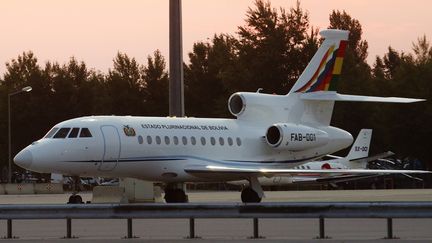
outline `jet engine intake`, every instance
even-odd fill
[[[288,109],[286,105],[287,101],[287,96],[279,95],[273,95],[261,93],[242,92],[238,92],[231,95],[228,101],[228,108],[231,114],[241,120],[260,121],[272,119],[281,119],[285,118]]]
[[[308,126],[285,123],[278,123],[271,126],[267,129],[266,136],[266,141],[268,145],[275,149],[295,151],[308,149],[317,147],[322,146],[328,143],[329,138],[328,134],[324,131]]]
[[[228,107],[231,114],[235,116],[239,116],[244,110],[246,106],[245,98],[239,93],[236,93],[231,96],[228,102]]]

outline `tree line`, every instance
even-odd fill
[[[40,138],[56,123],[71,118],[90,115],[121,115],[168,116],[168,73],[165,59],[157,49],[143,64],[124,53],[118,53],[113,60],[113,67],[106,73],[89,68],[85,63],[73,57],[66,63],[48,62],[42,65],[31,51],[24,52],[6,63],[6,71],[0,78],[0,115],[0,167],[7,165],[7,99],[9,94],[25,86],[33,86],[33,92],[11,97],[12,143],[12,155],[16,154],[23,147]],[[196,117],[231,117],[227,108],[228,97],[236,91],[255,91],[261,87],[264,93],[286,94],[290,89],[322,42],[318,34],[319,30],[310,23],[308,12],[302,8],[300,2],[288,9],[273,7],[270,2],[256,0],[246,13],[245,23],[233,34],[215,34],[210,40],[195,43],[184,66],[185,98],[186,115]],[[413,44],[412,53],[405,53],[389,47],[387,53],[377,58],[371,67],[366,61],[368,54],[368,42],[362,38],[362,27],[359,21],[344,11],[335,10],[330,13],[328,28],[350,30],[349,42],[338,87],[338,93],[386,96],[402,96],[428,99],[428,101],[412,104],[354,103],[336,103],[331,124],[351,132],[355,136],[361,128],[374,128],[371,153],[391,150],[402,156],[415,156],[432,167],[431,157],[427,149],[432,133],[431,125],[432,107],[430,101],[432,97],[432,47],[425,36],[421,37]]]

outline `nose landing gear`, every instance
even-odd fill
[[[82,204],[83,202],[83,200],[81,196],[79,195],[78,194],[79,191],[81,191],[81,182],[80,177],[76,176],[75,176],[71,178],[73,179],[73,181],[72,188],[73,186],[73,191],[71,196],[70,196],[68,201],[67,204]]]
[[[72,192],[74,193],[70,196],[68,201],[67,204],[80,204],[84,203],[82,197],[79,195],[75,193],[77,192]]]

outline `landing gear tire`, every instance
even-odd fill
[[[247,203],[257,203],[261,202],[262,198],[258,196],[258,193],[254,191],[251,187],[247,187],[242,190],[241,195],[242,202]]]
[[[185,192],[181,189],[168,189],[166,190],[165,191],[165,201],[168,203],[184,203],[188,202],[188,197]]]
[[[82,197],[79,195],[72,195],[69,197],[68,204],[82,204],[83,202]]]
[[[71,196],[70,196],[68,201],[67,204],[82,204],[83,202],[83,200],[81,196],[77,194],[80,190],[82,185],[81,186],[81,182],[80,177],[76,176],[75,175],[72,179],[73,185],[72,183],[73,192]]]

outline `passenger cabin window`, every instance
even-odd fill
[[[211,145],[215,145],[216,143],[216,141],[214,137],[211,137],[210,139]]]
[[[143,144],[143,138],[140,134],[138,137],[138,142],[139,144]]]
[[[191,139],[191,143],[192,145],[196,145],[196,138],[192,136]]]
[[[179,141],[178,137],[176,136],[174,136],[173,139],[174,144],[177,145],[178,145]]]
[[[182,138],[182,141],[183,145],[187,145],[187,139],[184,135]]]
[[[228,137],[228,140],[227,138],[229,146],[232,146],[233,145],[233,141],[231,137]]]
[[[161,143],[161,138],[158,136],[156,136],[156,142],[159,146]]]
[[[80,137],[83,138],[93,137],[92,136],[92,135],[88,128],[82,128],[80,133]]]
[[[219,140],[220,145],[223,146],[224,144],[224,138],[222,137],[220,137]]]
[[[147,136],[147,142],[148,144],[152,144],[152,137],[151,136]]]
[[[170,143],[170,138],[167,136],[164,137],[165,143],[167,145],[171,144]]]
[[[238,137],[237,136],[236,141],[238,146],[241,146],[242,143],[240,138]]]
[[[72,128],[71,132],[69,134],[68,138],[76,138],[78,135],[80,128]]]
[[[44,137],[45,138],[50,138],[57,132],[59,128],[55,127],[51,129]]]
[[[201,143],[203,146],[206,145],[206,141],[205,137],[201,137]]]
[[[53,138],[66,138],[66,137],[68,134],[70,130],[70,128],[61,128],[54,136]]]

